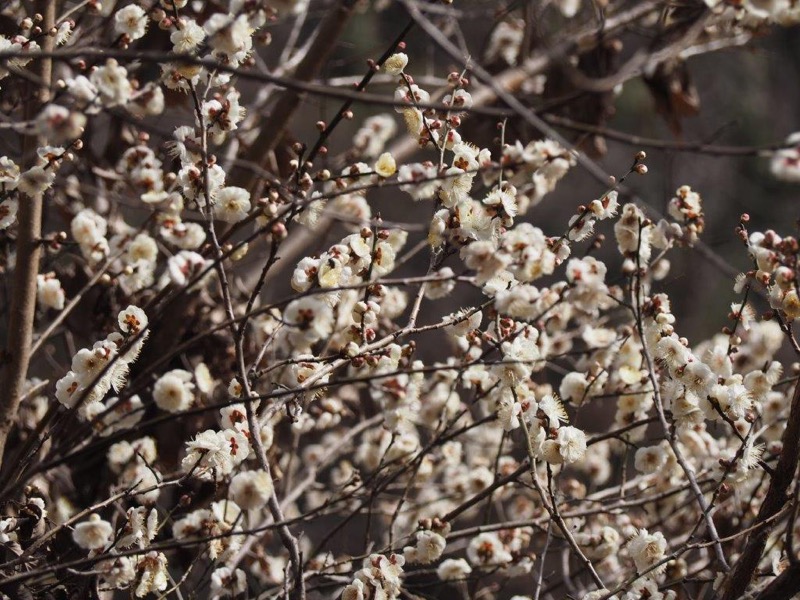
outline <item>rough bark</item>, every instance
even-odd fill
[[[18,213],[18,231],[16,243],[16,258],[8,325],[8,337],[5,347],[5,361],[0,372],[0,467],[6,442],[13,425],[21,399],[30,360],[37,291],[37,278],[42,247],[40,242],[43,198],[42,193],[31,197],[21,195]],[[31,100],[27,106],[27,118],[32,119],[49,100],[52,75],[52,58],[42,58],[34,62],[32,71],[39,83],[31,92]],[[36,0],[35,9],[43,18],[40,26],[45,33],[54,26],[57,3],[53,0]],[[33,134],[25,137],[23,144],[23,156],[30,164],[36,160],[36,148],[47,144],[45,140]],[[53,52],[54,38],[45,34],[39,43],[44,52]]]

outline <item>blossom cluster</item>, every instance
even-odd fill
[[[194,590],[211,598],[272,597],[390,600],[421,595],[537,599],[559,553],[551,584],[585,600],[669,600],[699,589],[730,597],[731,566],[748,548],[747,532],[763,529],[766,540],[747,592],[754,597],[795,566],[796,505],[762,516],[791,438],[797,370],[786,351],[800,351],[793,327],[800,314],[800,243],[790,234],[753,230],[744,214],[735,232],[751,265],[729,285],[731,311],[709,339],[693,339],[666,291],[673,260],[701,245],[706,227],[705,189],[682,184],[665,198],[663,216],[622,184],[649,172],[641,150],[625,172],[588,196],[566,200],[565,218],[554,226],[538,211],[589,159],[553,129],[532,138],[510,118],[496,124],[497,140],[471,129],[491,87],[469,63],[440,80],[424,74],[407,42],[394,42],[351,93],[315,80],[328,52],[315,37],[268,65],[258,51],[285,22],[291,39],[302,37],[309,2],[94,2],[70,5],[64,15],[27,15],[21,1],[2,8],[19,32],[0,36],[0,84],[6,93],[38,62],[52,96],[11,127],[31,151],[0,158],[0,239],[4,274],[33,265],[26,305],[34,334],[19,352],[27,364],[0,473],[0,594],[48,594],[54,578],[72,595],[162,597]],[[800,21],[794,2],[704,2],[703,34],[727,43],[766,26]],[[537,34],[512,7],[487,36],[484,63],[519,74]],[[299,106],[299,90],[346,98],[342,109],[310,134],[269,126],[272,116]],[[800,182],[800,150],[796,133],[770,155],[770,171],[787,184]],[[558,0],[541,8],[560,25],[608,3]],[[356,98],[373,79],[388,87],[386,111],[364,114]],[[519,92],[541,100],[558,77],[536,66]],[[45,207],[44,231],[26,242],[31,206]],[[12,347],[0,356],[3,368],[20,362]],[[635,23],[656,32],[656,12]],[[324,27],[354,8],[343,2]],[[565,74],[581,62],[577,54],[564,59]],[[259,98],[247,79],[266,82]],[[109,52],[86,52],[85,39]]]

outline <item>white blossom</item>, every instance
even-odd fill
[[[247,582],[245,574],[241,569],[237,569],[233,570],[228,567],[221,567],[214,570],[211,576],[211,590],[212,598],[216,599],[227,597],[234,597],[247,591]]]
[[[50,276],[39,274],[37,277],[37,298],[40,306],[44,308],[51,308],[57,310],[63,310],[65,303],[65,293],[59,280],[54,276]]]
[[[408,63],[409,57],[403,52],[393,54],[384,62],[383,67],[385,72],[391,75],[398,75],[403,72]]]
[[[184,370],[176,369],[163,374],[155,383],[153,389],[153,399],[158,407],[169,412],[181,412],[189,408],[194,400],[194,390],[195,386],[192,382],[192,374]]]
[[[144,597],[151,593],[161,592],[166,589],[169,581],[167,567],[167,560],[165,554],[158,552],[152,551],[139,558],[136,566],[137,572],[137,582],[134,593],[139,598]]]
[[[221,188],[217,193],[215,200],[214,212],[217,218],[228,223],[236,223],[246,218],[251,208],[250,195],[248,191],[242,188],[233,186]]]
[[[170,35],[170,41],[172,42],[174,52],[179,53],[189,53],[195,50],[201,44],[205,37],[205,32],[201,26],[196,23],[193,19],[187,19],[183,18],[180,23],[180,27],[173,31]]]
[[[424,530],[417,533],[415,545],[404,548],[404,555],[406,563],[410,563],[429,564],[437,560],[443,553],[446,545],[446,541],[444,537],[438,533],[431,531]]]
[[[472,571],[472,568],[466,560],[460,558],[458,559],[445,559],[437,568],[437,576],[443,581],[452,581],[462,579],[466,579]]]
[[[232,478],[230,486],[230,492],[235,502],[241,507],[246,510],[264,507],[272,494],[273,489],[273,485],[271,477],[268,472],[261,470],[256,471],[243,471],[237,474]]]
[[[506,563],[511,561],[512,557],[499,538],[496,533],[491,532],[486,533],[481,533],[474,537],[470,542],[467,549],[467,554],[468,558],[473,565],[494,565]]]
[[[230,474],[247,456],[250,451],[249,443],[246,437],[240,432],[234,429],[228,429],[221,431],[207,430],[199,434],[186,445],[187,451],[182,463],[183,470],[200,479],[220,481]]]
[[[635,564],[637,571],[642,572],[649,569],[664,558],[667,547],[667,543],[663,534],[659,532],[649,533],[647,529],[643,529],[638,531],[634,537],[628,542],[628,551]]]
[[[381,177],[385,178],[393,176],[397,170],[395,159],[390,153],[387,152],[380,155],[375,165],[375,172]]]
[[[123,35],[127,36],[130,40],[137,40],[145,35],[147,26],[147,17],[143,8],[136,4],[129,4],[116,12],[114,16],[114,27],[117,34]]]
[[[118,64],[116,60],[112,59],[108,59],[104,65],[96,68],[91,74],[90,79],[91,83],[96,87],[104,104],[110,106],[128,103],[132,95],[132,89],[127,70]]]
[[[36,126],[39,134],[57,143],[68,142],[72,142],[81,136],[84,127],[86,123],[86,116],[79,112],[74,112],[62,106],[55,104],[48,104],[36,118]]]
[[[96,550],[104,548],[110,541],[113,531],[111,524],[100,517],[100,515],[93,513],[88,520],[76,524],[72,533],[72,537],[75,543],[83,549],[92,550]]]

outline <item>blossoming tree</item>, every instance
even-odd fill
[[[5,132],[0,160],[0,245],[3,315],[0,372],[0,595],[4,598],[336,598],[366,600],[405,598],[788,599],[800,592],[799,519],[800,393],[794,320],[800,316],[799,242],[786,231],[754,231],[745,213],[732,235],[749,267],[728,282],[734,302],[710,339],[695,339],[679,325],[664,287],[677,252],[709,256],[728,274],[727,262],[704,243],[704,191],[675,180],[663,213],[630,187],[647,176],[645,147],[770,157],[771,173],[787,182],[800,182],[798,136],[763,149],[636,138],[607,127],[618,91],[631,80],[645,79],[672,131],[699,108],[687,61],[800,23],[800,4],[791,0],[563,0],[518,3],[318,0],[143,1],[13,0],[0,7],[0,126]],[[384,18],[393,33],[360,69],[337,44],[357,14]],[[596,179],[595,191],[574,199],[563,222],[540,219],[537,208],[581,170]],[[628,162],[600,165],[607,138],[628,144]],[[461,30],[462,20],[479,16],[482,46]],[[380,215],[386,197],[402,206],[395,221]],[[325,74],[344,55],[347,74],[337,78]],[[422,38],[434,52],[434,61],[414,45]]]

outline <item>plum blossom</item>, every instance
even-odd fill
[[[116,60],[109,58],[103,66],[98,67],[91,73],[90,80],[97,90],[101,100],[106,106],[123,105],[129,101],[133,92],[127,71],[124,67],[119,65]]]
[[[437,569],[437,576],[443,581],[452,581],[462,579],[466,579],[472,571],[472,569],[468,562],[462,558],[459,559],[447,559],[441,562]]]
[[[192,382],[192,374],[182,369],[176,369],[163,374],[155,383],[153,389],[153,399],[158,407],[169,412],[180,412],[186,410],[192,403],[194,399],[194,390],[195,386]]]
[[[659,532],[649,533],[647,529],[643,529],[638,531],[628,544],[628,551],[636,566],[637,571],[642,572],[651,568],[665,557],[667,546],[667,542],[663,534]]]
[[[187,452],[181,464],[184,471],[200,479],[221,481],[232,473],[233,469],[246,459],[250,451],[249,443],[246,437],[240,432],[234,429],[228,429],[221,431],[207,430],[198,434],[194,439],[186,444]]]
[[[273,488],[272,478],[269,473],[262,470],[255,471],[243,471],[237,474],[232,478],[230,486],[230,492],[235,502],[242,508],[246,510],[254,509],[263,507],[267,502],[272,494]]]
[[[236,223],[246,218],[251,208],[250,195],[248,191],[242,188],[233,186],[221,188],[217,193],[215,199],[214,212],[217,218],[228,223]]]
[[[59,280],[52,274],[43,275],[40,273],[37,277],[37,298],[40,306],[44,308],[51,308],[57,310],[61,310],[64,308],[66,296]]]
[[[383,70],[390,75],[398,75],[403,72],[407,65],[409,60],[408,56],[404,52],[392,54],[384,63],[383,66]]]
[[[800,181],[800,132],[796,132],[787,137],[786,142],[788,147],[775,152],[771,158],[770,167],[772,174],[777,178],[789,182],[795,183]]]
[[[151,593],[161,592],[165,590],[169,582],[167,568],[167,560],[165,555],[160,552],[151,551],[139,558],[136,566],[137,574],[137,582],[134,593],[139,598],[144,597]]]
[[[111,524],[100,517],[100,515],[93,513],[88,520],[78,523],[73,530],[72,537],[76,544],[84,549],[91,550],[98,550],[103,548],[110,542],[113,531]]]
[[[145,35],[147,26],[147,17],[143,8],[136,4],[129,4],[116,12],[114,16],[114,27],[117,34],[123,35],[127,36],[130,40],[137,40]]]
[[[498,536],[492,532],[479,534],[472,539],[469,544],[467,550],[467,556],[472,564],[481,566],[502,564],[511,561],[512,557]]]
[[[393,176],[397,170],[395,159],[391,154],[387,152],[380,155],[375,165],[375,172],[381,177],[385,178]]]

